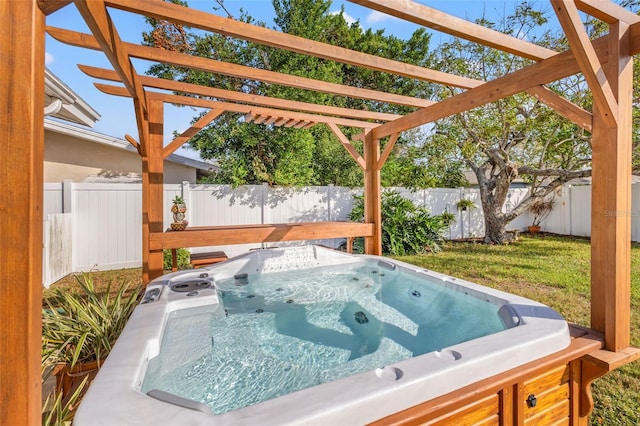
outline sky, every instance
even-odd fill
[[[77,63],[113,69],[103,53],[64,45],[47,36],[45,65],[102,116],[94,127],[94,131],[122,139],[128,133],[138,140],[138,136],[132,100],[103,94],[96,89],[93,84],[98,81],[87,76],[78,69]],[[510,13],[519,1],[494,0],[490,1],[466,0],[419,0],[428,6],[462,18],[473,20],[484,15],[496,20]],[[344,6],[345,19],[358,20],[363,28],[384,29],[386,34],[392,34],[402,38],[408,38],[419,26],[348,2],[334,1],[331,10],[337,12]],[[273,18],[274,14],[271,0],[225,0],[224,5],[233,16],[239,17],[241,8],[251,16],[266,23],[268,27],[273,27]],[[122,40],[138,44],[142,41],[141,33],[150,29],[141,16],[115,10],[109,10]],[[193,117],[199,114],[199,110],[187,107],[165,107],[165,144],[171,140],[174,131],[181,132],[188,128]],[[75,8],[72,4],[47,17],[47,25],[69,29],[86,33],[91,33]],[[189,0],[189,7],[225,16],[223,9],[213,10],[219,5],[213,0]],[[134,66],[139,74],[143,74],[149,65],[143,61],[133,61]],[[432,48],[447,38],[439,32],[432,35]],[[176,153],[198,159],[197,153],[183,148]]]

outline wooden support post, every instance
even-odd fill
[[[151,280],[163,274],[163,253],[162,249],[151,250],[149,244],[150,234],[163,232],[163,168],[164,164],[163,147],[163,130],[164,102],[157,100],[150,100],[148,107],[149,114],[148,118],[149,124],[149,143],[146,151],[146,155],[142,157],[143,183],[143,240],[142,244],[143,256],[143,281],[145,285]]]
[[[4,82],[0,86],[0,184],[3,199],[0,212],[0,425],[35,425],[41,423],[41,335],[42,271],[44,110],[44,34],[45,18],[36,1],[2,1],[0,7],[0,72]]]
[[[619,23],[610,25],[609,60],[605,72],[617,102],[616,126],[609,125],[598,105],[594,105],[594,129],[592,138],[593,154],[592,214],[591,247],[591,328],[605,332],[605,346],[607,350],[618,351],[630,345],[630,268],[631,184],[631,168],[632,86],[633,82],[632,59],[629,53],[629,26]]]
[[[374,235],[371,237],[365,237],[365,253],[369,254],[382,255],[381,191],[380,170],[378,166],[380,155],[380,143],[379,139],[374,139],[372,132],[366,131],[365,135],[364,152],[365,164],[366,164],[364,184],[364,209],[365,223],[374,223]]]

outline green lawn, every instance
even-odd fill
[[[589,326],[590,274],[590,241],[585,239],[544,235],[533,237],[524,234],[517,242],[507,246],[494,246],[470,243],[447,243],[444,250],[440,253],[427,255],[398,257],[399,260],[536,300],[550,306],[562,314],[569,322]],[[595,381],[593,392],[596,405],[591,421],[592,425],[640,425],[640,360]],[[637,348],[640,344],[640,245],[633,244],[632,249],[631,281],[631,344]]]

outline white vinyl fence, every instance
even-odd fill
[[[45,184],[44,203],[45,221],[44,225],[43,282],[46,286],[72,272],[140,267],[142,258],[142,239],[141,184],[74,183],[66,181],[62,183]],[[192,226],[280,223],[347,220],[354,203],[354,195],[361,194],[361,190],[338,187],[271,188],[265,185],[243,186],[235,189],[225,185],[197,185],[186,183],[180,184],[166,184],[164,190],[164,225],[167,229],[172,219],[170,208],[172,199],[177,195],[184,197],[187,207],[186,218]],[[411,191],[400,188],[393,188],[418,205],[425,206],[433,215],[447,211],[456,214],[456,219],[444,236],[450,239],[481,237],[484,233],[483,216],[478,191],[472,188],[434,189]],[[544,231],[567,235],[590,236],[591,186],[566,186],[555,193],[556,202],[553,212],[542,224]],[[640,242],[640,185],[633,185],[632,228],[632,240]],[[261,244],[245,244],[243,245],[193,248],[193,252],[212,250],[223,250],[231,257]],[[510,189],[505,211],[512,209],[528,193],[526,188]],[[531,219],[529,214],[523,214],[509,225],[508,229],[525,230]],[[463,212],[457,210],[456,203],[463,198],[472,200],[477,207]],[[343,240],[335,239],[315,241],[336,248]]]

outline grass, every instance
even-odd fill
[[[524,235],[516,242],[507,246],[494,246],[470,243],[447,243],[441,253],[419,256],[395,257],[403,261],[532,299],[548,305],[562,314],[568,322],[588,326],[590,313],[590,243],[588,239],[543,235],[535,237]],[[634,362],[595,381],[592,388],[596,406],[591,418],[591,425],[640,425],[640,362]],[[640,245],[634,244],[631,251],[631,344],[636,347],[640,346]]]
[[[108,287],[112,296],[116,296],[121,284],[126,283],[130,283],[128,291],[124,294],[126,298],[140,284],[142,284],[142,272],[141,268],[102,271],[94,271],[90,273],[94,285],[97,293],[101,294],[105,292]],[[55,290],[58,289],[62,291],[80,295],[85,294],[78,282],[78,278],[82,278],[82,273],[68,275],[55,283],[50,289],[44,289],[43,294],[43,307],[47,308],[46,300],[54,298],[56,294]]]
[[[525,234],[520,240],[507,246],[494,246],[470,243],[448,242],[441,253],[425,255],[396,257],[400,260],[535,300],[550,306],[559,312],[570,322],[582,325],[589,326],[590,278],[590,243],[588,239],[543,235],[532,237]],[[639,407],[640,395],[640,360],[613,372],[598,380],[593,385],[595,407],[591,420],[591,425],[640,425]],[[640,346],[640,245],[634,244],[632,248],[631,282],[631,340],[634,347]],[[97,288],[105,288],[108,282],[130,281],[133,285],[141,280],[141,269],[129,269],[117,271],[96,272],[92,275]],[[68,277],[55,284],[71,291],[76,291],[77,285],[74,277]]]

